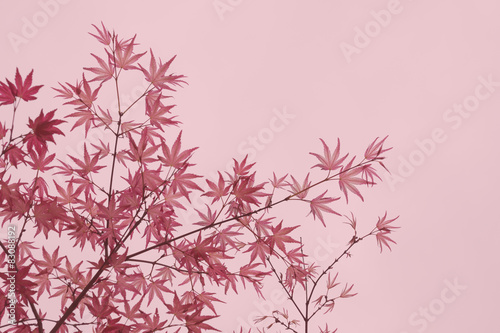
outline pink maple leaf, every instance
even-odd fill
[[[331,153],[330,149],[323,139],[320,139],[323,145],[324,151],[323,156],[315,153],[309,153],[316,157],[321,162],[312,167],[318,167],[323,170],[333,171],[341,167],[342,163],[348,155],[347,153],[344,157],[340,157],[340,141],[338,138],[338,143],[335,152]]]
[[[15,83],[15,87],[8,79],[7,82],[11,90],[11,91],[15,93],[15,96],[19,97],[26,101],[29,101],[37,99],[34,96],[39,90],[42,86],[42,85],[35,86],[31,87],[32,84],[33,70],[29,73],[24,82],[20,74],[18,69],[16,67]]]
[[[157,89],[166,89],[174,91],[173,86],[179,86],[186,81],[180,80],[185,77],[182,75],[166,75],[166,73],[176,56],[173,56],[168,62],[164,63],[160,60],[158,65],[152,50],[150,50],[151,56],[149,70],[147,70],[140,65],[138,66],[144,74],[147,81],[152,83]]]
[[[286,253],[285,243],[300,243],[289,235],[292,231],[299,227],[298,225],[293,227],[288,227],[282,228],[282,220],[278,225],[272,228],[272,235],[268,236],[267,241],[269,245],[272,253],[276,245],[282,252]]]
[[[53,136],[57,134],[64,136],[64,133],[56,126],[63,123],[66,121],[55,119],[53,120],[54,115],[56,110],[51,111],[45,115],[42,109],[39,116],[33,120],[29,119],[28,127],[32,130],[24,139],[25,142],[27,142],[28,151],[30,151],[33,147],[40,153],[42,150],[47,148],[47,142],[55,142]]]
[[[355,157],[346,165],[346,166],[342,167],[339,177],[339,185],[340,189],[344,194],[346,198],[346,202],[348,202],[348,191],[353,193],[360,197],[363,202],[364,200],[360,192],[356,187],[356,185],[361,185],[366,184],[366,180],[356,176],[362,172],[362,169],[359,167],[351,167]]]
[[[330,203],[340,199],[340,197],[336,198],[328,197],[325,198],[324,196],[327,192],[326,190],[325,192],[315,198],[311,200],[310,205],[311,210],[309,214],[312,213],[315,220],[316,215],[326,228],[326,225],[324,221],[323,212],[326,212],[334,214],[341,216],[340,214],[335,211],[330,207],[327,205]]]

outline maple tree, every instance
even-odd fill
[[[4,332],[191,332],[219,331],[213,320],[218,317],[217,304],[223,302],[221,293],[235,293],[249,285],[262,297],[263,280],[269,279],[277,282],[287,294],[290,310],[275,311],[256,320],[267,324],[262,332],[272,328],[295,332],[311,332],[313,317],[333,310],[338,301],[355,295],[352,284],[341,283],[334,267],[359,242],[373,235],[381,251],[392,243],[391,234],[396,228],[386,212],[370,231],[359,236],[356,215],[343,215],[334,206],[343,196],[347,204],[349,192],[364,201],[360,188],[373,186],[379,177],[377,167],[383,167],[385,138],[374,140],[367,148],[362,159],[341,157],[339,138],[333,151],[322,138],[323,154],[310,153],[320,162],[312,167],[321,169],[317,176],[309,174],[303,179],[286,175],[260,181],[253,162],[235,160],[232,172],[218,173],[216,180],[206,179],[192,172],[192,157],[196,149],[182,147],[182,131],[170,143],[164,134],[180,124],[172,113],[173,105],[166,103],[172,92],[185,84],[185,77],[169,72],[175,56],[164,63],[149,50],[149,65],[144,58],[148,52],[136,52],[136,37],[121,39],[102,24],[92,34],[104,47],[103,55],[90,54],[97,62],[96,67],[84,67],[85,73],[75,84],[61,83],[54,90],[72,110],[59,120],[61,111],[40,112],[34,119],[29,118],[25,133],[14,128],[16,113],[21,104],[34,100],[42,85],[33,86],[33,70],[23,79],[18,69],[14,81],[0,82],[0,99],[3,115],[7,106],[12,105],[12,121],[0,123],[0,203],[3,228],[12,222],[19,225],[15,246],[15,293],[18,301],[15,305],[15,325],[0,325]],[[354,234],[342,253],[325,267],[306,261],[306,248],[298,234],[300,227],[273,216],[273,206],[289,204],[295,201],[306,202],[313,220],[317,219],[327,228],[328,214],[349,224]],[[54,148],[57,138],[69,133],[62,130],[67,121],[72,130],[82,129],[85,135],[96,129],[109,133],[107,140],[84,145],[82,156],[69,156],[63,161]],[[139,73],[148,84],[141,95],[128,106],[121,100],[120,83],[129,72]],[[188,209],[193,195],[207,196],[212,202],[203,209],[195,209],[200,220],[190,225],[180,223],[179,211]],[[115,92],[117,109],[105,109],[97,101],[104,86],[110,86]],[[0,319],[9,317],[7,288],[0,290]],[[1,240],[0,267],[5,272],[9,254],[9,243]],[[85,250],[85,260],[73,259],[71,249]],[[337,332],[325,321],[317,330],[326,333]],[[62,240],[57,248],[46,247],[44,240]],[[305,297],[302,303],[297,296],[301,291]],[[327,194],[336,189],[338,198]],[[0,273],[3,280],[7,282],[7,273]],[[56,307],[41,306],[56,303]],[[311,194],[319,188],[320,194]]]

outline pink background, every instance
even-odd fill
[[[45,4],[54,1],[0,1],[0,20],[1,78],[13,76],[16,66],[24,75],[35,67],[35,83],[46,83],[38,101],[30,105],[35,110],[60,107],[49,87],[60,81],[74,82],[84,66],[95,65],[89,52],[101,52],[100,46],[86,33],[101,20],[124,37],[137,33],[140,46],[165,60],[177,54],[172,70],[187,76],[189,85],[175,94],[177,107],[175,112],[183,123],[183,136],[186,146],[200,146],[196,155],[197,171],[205,175],[224,167],[232,157],[241,158],[241,147],[250,147],[248,137],[261,135],[265,142],[275,110],[286,110],[295,117],[262,146],[255,158],[263,180],[275,171],[281,174],[289,172],[302,178],[315,161],[308,153],[321,151],[320,136],[333,146],[339,136],[343,151],[360,156],[375,137],[389,135],[388,143],[394,147],[386,164],[400,183],[385,174],[384,183],[365,191],[365,205],[353,197],[351,208],[358,215],[361,228],[368,229],[385,210],[392,216],[400,215],[394,251],[380,255],[373,239],[353,250],[353,258],[340,264],[342,281],[354,283],[359,296],[342,302],[327,317],[331,327],[339,327],[339,332],[411,333],[416,332],[497,332],[500,328],[497,318],[500,298],[498,259],[500,233],[498,211],[498,187],[500,87],[478,88],[480,76],[500,83],[500,26],[498,1],[443,0],[359,1],[304,1],[220,0],[232,9],[219,14],[213,5],[218,1],[60,1],[58,7],[46,7],[52,16],[41,14]],[[307,217],[307,207],[292,207],[285,215],[290,223],[309,224],[301,231],[313,250],[318,244],[317,235],[341,244],[348,241],[342,219],[331,218],[328,231]],[[221,307],[223,331],[228,332],[238,327],[237,317],[245,318],[258,309],[251,292],[242,297],[230,297],[228,307]],[[482,100],[466,119],[446,111],[455,104],[474,102],[478,92]],[[409,319],[423,307],[430,307],[438,314],[425,328]],[[450,300],[446,280],[468,287],[447,304],[439,299]],[[375,21],[376,13],[389,8],[394,11],[382,26]],[[358,41],[358,52],[347,58],[340,48]],[[355,32],[366,28],[372,36],[366,48]],[[37,23],[38,29],[22,36],[27,21]],[[65,152],[77,149],[76,141],[58,145]],[[15,34],[26,39],[26,43],[14,46],[9,40]],[[440,142],[428,145],[436,128],[442,133]],[[417,166],[406,169],[410,160]],[[265,294],[269,295],[274,287],[269,287]],[[417,142],[428,144],[421,149]],[[423,322],[418,314],[412,318]]]

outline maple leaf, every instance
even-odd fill
[[[20,257],[25,257],[30,256],[28,257],[33,258],[33,255],[31,251],[33,249],[39,249],[31,244],[33,244],[33,242],[23,241],[19,243],[17,249]]]
[[[120,274],[121,273],[117,274],[116,283],[114,286],[115,288],[115,293],[120,293],[124,299],[127,294],[126,293],[127,291],[132,292],[132,298],[133,298],[137,295],[141,295],[141,292],[130,282],[134,279],[134,275],[130,276],[129,274],[124,274],[126,273]],[[141,301],[142,303],[142,297],[141,299],[140,303]]]
[[[115,195],[111,195],[110,199],[108,200],[107,205],[105,205],[101,203],[94,203],[97,205],[98,209],[98,216],[99,216],[107,220],[120,220],[123,216],[124,208],[119,206],[117,207],[116,197]]]
[[[160,94],[155,94],[149,93],[147,97],[156,95],[155,99],[150,98],[146,98],[146,115],[149,116],[150,121],[151,125],[159,129],[163,132],[164,131],[163,126],[173,125],[177,125],[181,122],[173,120],[177,116],[167,117],[165,115],[171,112],[169,111],[176,105],[171,105],[165,106],[161,101],[162,97],[164,97]]]
[[[101,85],[96,89],[92,91],[92,89],[89,84],[89,83],[86,79],[84,74],[82,74],[82,81],[74,89],[76,93],[79,98],[75,103],[69,102],[64,104],[74,104],[79,105],[84,108],[90,108],[93,104],[94,101],[96,101]],[[82,88],[83,85],[83,90]]]
[[[390,250],[392,250],[390,246],[390,242],[395,244],[397,243],[388,236],[393,230],[399,228],[395,226],[389,225],[396,220],[399,216],[393,219],[386,220],[387,218],[387,211],[382,218],[379,217],[376,227],[378,231],[376,234],[377,243],[380,248],[380,252],[384,251],[383,250],[383,246],[386,246]]]
[[[296,196],[300,199],[305,199],[309,191],[309,186],[310,188],[311,182],[308,180],[309,176],[309,172],[301,185],[293,176],[291,176],[293,183],[294,184],[288,183],[288,185],[291,189],[292,194]]]
[[[261,239],[258,239],[254,242],[250,243],[248,249],[244,253],[251,252],[250,264],[251,263],[257,258],[257,255],[261,261],[265,266],[266,264],[266,258],[268,254],[270,251],[269,245]]]
[[[336,280],[338,276],[338,272],[333,279],[331,279],[331,275],[329,271],[327,283],[327,287],[328,289],[332,289],[341,283],[337,283]]]
[[[250,176],[246,176],[241,178],[236,184],[233,189],[232,193],[235,197],[236,201],[241,204],[242,201],[249,202],[247,203],[258,205],[259,203],[257,197],[261,197],[266,195],[265,193],[260,191],[264,188],[265,183],[258,184],[254,186],[254,173]]]
[[[38,287],[37,296],[38,301],[40,297],[44,292],[47,292],[50,296],[51,292],[51,288],[52,286],[49,273],[47,269],[41,271],[33,277],[34,281]]]
[[[390,231],[388,232],[401,227],[392,226],[388,225],[390,224],[400,217],[399,216],[393,219],[387,220],[386,221],[387,216],[387,212],[385,212],[385,214],[381,219],[380,216],[376,225],[377,229],[381,231]]]
[[[257,235],[260,236],[264,235],[267,236],[271,232],[272,226],[272,221],[275,217],[265,218],[264,219],[264,214],[259,217],[260,218],[255,219],[254,224]]]
[[[91,144],[96,150],[95,154],[100,156],[98,157],[101,159],[102,159],[110,154],[110,148],[109,141],[106,145],[102,140],[99,140],[101,145],[100,146],[93,144]]]
[[[137,328],[141,330],[141,332],[157,332],[161,331],[163,327],[166,323],[168,321],[160,321],[160,317],[158,312],[158,308],[156,308],[154,315],[146,315],[143,317],[144,321],[145,322],[138,325],[137,324]]]
[[[227,187],[226,185],[222,175],[219,171],[218,173],[219,175],[219,179],[217,184],[207,179],[206,181],[211,190],[206,192],[201,196],[204,196],[213,197],[212,204],[216,202],[229,193],[230,188],[229,184]]]
[[[15,101],[16,97],[16,93],[15,89],[11,89],[14,88],[8,85],[3,82],[0,82],[0,106],[5,105],[13,104]]]
[[[184,252],[186,255],[184,259],[181,263],[186,264],[188,267],[192,265],[192,266],[201,267],[201,259],[210,265],[213,257],[217,256],[218,254],[222,252],[220,248],[217,247],[212,244],[213,240],[209,238],[203,239],[201,238],[201,234],[199,234],[197,240],[189,244],[189,246]]]
[[[49,274],[55,269],[57,270],[60,265],[65,257],[59,257],[59,247],[57,247],[55,251],[54,250],[51,256],[47,251],[46,251],[44,247],[42,247],[43,259],[45,260],[34,260],[34,262],[35,266],[40,270],[38,271],[42,271],[44,270]]]
[[[10,129],[9,129],[5,126],[5,122],[4,124],[0,123],[0,140],[1,140],[6,137],[7,134]]]
[[[260,296],[264,297],[261,291],[262,287],[262,283],[261,282],[265,276],[270,275],[273,271],[263,271],[255,269],[257,267],[261,265],[261,263],[255,263],[253,264],[248,264],[240,267],[240,277],[243,284],[244,288],[246,288],[245,281],[249,281],[253,285],[255,290]]]
[[[320,162],[311,168],[318,167],[322,170],[333,171],[341,167],[342,162],[345,160],[348,155],[347,153],[344,157],[339,158],[340,154],[340,140],[338,139],[337,147],[332,155],[330,149],[323,139],[320,139],[323,145],[324,151],[323,156],[311,152],[310,154],[316,157]]]
[[[84,144],[84,156],[83,161],[72,156],[68,155],[75,163],[78,167],[81,167],[78,169],[74,169],[81,177],[85,177],[86,176],[90,173],[98,173],[99,170],[105,167],[106,166],[98,166],[97,164],[99,161],[99,155],[95,155],[92,159],[90,156],[87,149],[86,144]]]
[[[234,165],[233,169],[235,176],[244,176],[248,175],[251,169],[255,164],[256,163],[247,164],[246,165],[248,156],[247,154],[244,159],[240,162],[242,163],[239,162],[235,159],[233,159],[235,165]]]
[[[268,243],[272,253],[275,245],[284,253],[286,253],[285,243],[298,243],[300,242],[287,235],[295,229],[299,227],[298,225],[293,227],[288,227],[282,228],[282,220],[279,224],[271,229],[272,235],[268,236],[266,240]]]
[[[65,211],[62,206],[58,204],[56,200],[45,200],[34,206],[33,212],[33,216],[35,220],[37,229],[35,233],[35,236],[42,231],[47,239],[49,231],[55,231],[59,230],[56,227],[59,221],[66,219]]]
[[[31,151],[34,147],[40,155],[41,151],[47,148],[47,142],[55,142],[53,136],[57,134],[58,135],[63,135],[65,134],[58,128],[56,126],[66,121],[56,119],[52,120],[54,116],[56,110],[51,111],[45,115],[42,109],[40,114],[35,120],[29,119],[28,127],[33,130],[24,138],[24,142],[27,142],[28,151]]]
[[[141,300],[144,296],[144,293],[146,289],[148,284],[148,280],[145,277],[141,272],[137,272],[132,274],[127,274],[127,279],[128,283],[141,292]]]
[[[73,266],[68,258],[66,256],[66,262],[65,267],[61,267],[59,270],[61,272],[62,276],[76,285],[80,285],[79,284],[84,277],[80,270],[80,266],[84,263],[81,260],[77,265]]]
[[[361,167],[362,178],[366,181],[367,186],[372,186],[376,184],[374,180],[375,180],[375,176],[377,179],[382,180],[378,175],[374,167],[370,164],[366,164],[362,166]]]
[[[34,170],[38,170],[42,172],[49,170],[54,167],[50,167],[49,165],[54,159],[56,154],[52,154],[48,156],[46,156],[47,152],[48,151],[44,150],[40,153],[35,153],[37,152],[33,150],[29,152],[30,158],[31,156],[31,161],[27,161],[27,164],[31,166]]]
[[[163,64],[161,60],[158,65],[157,63],[152,50],[150,50],[151,58],[150,62],[149,71],[144,68],[139,64],[139,67],[144,74],[147,81],[152,83],[157,89],[166,89],[170,90],[175,91],[171,86],[180,86],[181,84],[187,82],[180,80],[186,76],[180,75],[166,75],[166,73],[176,56],[174,56],[167,62]]]
[[[346,198],[346,202],[348,202],[348,190],[353,193],[360,197],[363,202],[364,200],[360,192],[355,185],[362,185],[366,184],[366,180],[356,176],[361,173],[362,169],[358,167],[351,168],[353,162],[355,158],[354,156],[353,158],[346,166],[342,167],[339,177],[339,185],[340,189],[344,194]]]
[[[220,330],[216,329],[210,325],[204,322],[206,321],[217,317],[219,316],[205,316],[201,315],[201,308],[194,313],[186,316],[185,321],[186,328],[188,329],[190,333],[202,333],[202,330],[211,330],[219,332],[221,332]]]
[[[354,285],[352,284],[349,288],[347,284],[346,285],[342,291],[339,297],[344,298],[349,298],[354,296],[358,294],[356,293],[350,293]]]
[[[79,202],[78,197],[81,193],[83,190],[83,188],[80,188],[75,191],[73,189],[73,184],[74,183],[70,182],[66,188],[61,187],[54,179],[53,181],[59,194],[58,200],[62,203],[60,204],[66,205],[73,204]]]
[[[16,68],[15,81],[15,85],[8,80],[6,80],[11,90],[16,96],[21,98],[25,101],[29,101],[37,99],[33,96],[39,91],[39,89],[43,86],[41,85],[31,87],[32,84],[33,70],[29,73],[24,82],[19,72],[18,68]]]
[[[173,189],[170,185],[163,193],[164,200],[167,205],[173,208],[174,207],[181,208],[179,209],[187,210],[179,201],[179,200],[182,196],[183,195],[179,192],[175,193]]]
[[[65,87],[59,83],[62,89],[54,88],[53,89],[60,93],[60,94],[55,97],[61,97],[65,99],[70,99],[70,101],[65,102],[64,105],[76,105],[76,110],[88,110],[92,107],[93,103],[97,98],[99,92],[102,86],[102,82],[95,91],[90,87],[89,83],[86,79],[84,74],[82,74],[82,81],[77,80],[75,86],[68,83],[65,84],[70,88]]]
[[[198,214],[202,220],[203,221],[201,221],[194,223],[194,224],[202,226],[207,226],[212,224],[215,222],[218,215],[216,209],[213,213],[211,210],[210,206],[206,205],[206,206],[208,210],[206,214],[196,209],[195,209]]]
[[[174,292],[174,297],[172,301],[172,304],[167,304],[166,306],[168,310],[167,313],[169,313],[173,315],[178,319],[180,320],[184,320],[188,313],[194,310],[193,305],[191,304],[183,304],[179,298],[176,292]]]
[[[376,233],[376,237],[377,243],[378,244],[380,248],[380,252],[384,251],[383,250],[383,246],[385,246],[390,250],[392,250],[389,242],[391,242],[395,244],[398,244],[388,236],[391,232],[389,231],[380,231]]]
[[[55,87],[51,88],[59,93],[60,94],[55,96],[58,97],[60,97],[66,99],[70,99],[74,97],[73,90],[69,88],[68,87],[73,87],[69,83],[65,83],[69,86],[67,87],[62,85],[59,81],[58,83],[61,88],[53,88]]]
[[[326,308],[325,312],[324,313],[326,314],[332,311],[333,311],[334,308],[336,303],[335,304],[335,299],[330,299],[324,304],[324,308]]]
[[[129,150],[127,153],[130,160],[139,162],[144,163],[148,163],[153,162],[156,160],[151,156],[158,150],[159,146],[155,145],[151,137],[150,138],[151,131],[146,128],[141,134],[141,138],[137,144],[130,133],[128,134]]]
[[[335,331],[330,331],[328,327],[328,325],[327,323],[325,327],[323,330],[320,326],[319,329],[320,327],[320,333],[336,333],[338,329],[333,330]]]
[[[91,54],[97,61],[100,67],[84,67],[84,69],[89,71],[97,75],[97,76],[93,78],[90,82],[96,81],[100,81],[103,83],[107,81],[112,78],[113,78],[114,74],[114,70],[115,70],[113,65],[109,53],[108,56],[108,60],[107,62],[102,59],[99,57],[93,54]]]
[[[286,184],[287,186],[286,178],[288,175],[288,174],[278,179],[273,171],[273,180],[270,180],[271,185],[275,188],[283,188]]]
[[[215,302],[226,303],[213,296],[216,293],[212,293],[204,291],[195,296],[195,299],[200,302],[207,306],[215,315],[217,315],[213,302]]]
[[[110,304],[110,296],[104,297],[104,298],[93,295],[90,302],[87,303],[87,306],[92,315],[100,319],[105,319],[109,317],[112,313],[116,312],[116,307]]]
[[[176,169],[180,169],[184,168],[188,166],[187,162],[194,152],[199,147],[192,148],[182,151],[181,148],[181,138],[182,132],[181,130],[171,148],[167,147],[169,146],[162,141],[162,148],[163,156],[158,156],[158,158],[165,166],[172,167]]]
[[[4,151],[4,155],[6,159],[7,160],[15,167],[17,168],[18,164],[22,163],[26,164],[25,158],[26,154],[23,150],[15,145],[9,145]]]
[[[91,33],[88,33],[91,35],[96,38],[99,42],[105,45],[109,45],[111,43],[112,37],[111,33],[107,30],[102,21],[101,20],[102,30],[97,27],[96,25],[92,24],[92,25],[97,31],[99,35],[98,36]]]
[[[326,190],[325,192],[310,201],[310,206],[311,210],[309,214],[312,213],[314,219],[318,217],[324,226],[326,227],[324,220],[322,211],[335,214],[341,216],[339,213],[335,212],[332,208],[327,205],[328,204],[335,201],[340,199],[340,197],[336,198],[326,197],[325,199],[324,195],[328,192]]]
[[[214,243],[218,244],[219,245],[224,249],[225,249],[229,246],[231,249],[235,249],[239,250],[244,244],[244,243],[237,240],[235,237],[243,234],[239,232],[230,230],[235,226],[228,226],[222,230],[214,233]]]
[[[145,52],[138,54],[134,54],[133,49],[136,44],[135,41],[136,35],[134,37],[124,41],[119,41],[116,46],[116,51],[114,59],[117,67],[125,70],[138,69],[138,67],[133,65],[135,63],[147,52]]]
[[[179,191],[183,196],[187,198],[190,203],[189,195],[190,191],[187,189],[202,190],[196,183],[191,180],[200,177],[202,177],[191,173],[185,173],[187,167],[185,167],[176,172],[171,184],[174,192]]]
[[[94,125],[94,121],[96,118],[93,113],[89,110],[80,110],[78,111],[70,114],[65,117],[74,117],[79,118],[73,125],[71,129],[72,132],[76,127],[83,125],[85,125],[85,136],[87,136],[89,130],[92,125]]]
[[[154,280],[149,283],[146,288],[145,293],[145,294],[149,294],[148,302],[147,305],[149,306],[153,298],[158,297],[166,306],[167,304],[164,298],[163,293],[168,292],[173,293],[169,288],[165,287],[165,284],[167,280]]]
[[[120,313],[127,319],[137,323],[138,318],[139,319],[143,319],[146,317],[145,313],[141,311],[142,305],[142,299],[141,299],[131,307],[129,301],[125,300],[123,301],[124,307],[124,311]]]
[[[376,159],[383,153],[392,149],[392,147],[390,148],[385,149],[384,150],[383,145],[388,136],[385,137],[385,138],[378,142],[376,141],[380,138],[377,137],[369,146],[366,150],[364,155],[366,160],[372,160]]]
[[[390,173],[388,169],[386,167],[380,160],[382,160],[386,157],[380,157],[381,154],[392,149],[392,147],[390,148],[385,149],[383,148],[383,144],[387,138],[388,136],[385,137],[385,138],[378,142],[376,141],[380,138],[377,137],[370,145],[366,150],[365,153],[365,159],[370,160],[379,160],[379,162],[378,162],[384,169]]]
[[[286,254],[287,258],[293,263],[294,262],[298,264],[303,264],[303,261],[306,256],[303,252],[302,254],[302,246],[299,247],[291,250],[289,250]]]
[[[356,219],[353,213],[351,211],[351,217],[350,219],[347,215],[343,215],[348,219],[348,222],[343,222],[350,225],[356,233],[357,223]]]
[[[308,276],[307,272],[301,267],[296,265],[291,265],[287,267],[284,285],[290,290],[288,291],[292,291],[297,282],[303,286],[304,288]]]

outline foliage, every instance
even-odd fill
[[[193,173],[191,160],[196,148],[184,148],[180,131],[172,143],[166,137],[180,124],[172,113],[173,105],[167,103],[175,89],[185,84],[185,76],[169,72],[175,57],[164,62],[149,51],[149,64],[145,52],[136,52],[136,37],[122,39],[103,25],[92,34],[104,47],[102,55],[91,54],[97,63],[94,67],[86,67],[81,79],[74,84],[60,84],[54,91],[73,109],[60,120],[53,109],[29,120],[25,134],[14,128],[18,107],[34,99],[42,85],[32,86],[33,70],[23,79],[18,69],[13,81],[0,82],[0,101],[3,109],[12,105],[12,121],[0,123],[0,203],[3,229],[10,224],[19,225],[15,248],[15,293],[18,301],[15,307],[16,325],[2,325],[1,330],[9,332],[194,332],[217,331],[213,319],[218,317],[217,304],[222,302],[223,293],[233,293],[248,285],[261,297],[264,279],[276,280],[287,294],[292,314],[283,309],[257,319],[272,328],[295,332],[312,330],[310,321],[318,314],[332,311],[337,302],[355,295],[352,284],[341,284],[333,268],[341,258],[349,256],[353,246],[368,237],[374,236],[381,250],[395,242],[390,237],[395,228],[386,213],[367,234],[359,236],[355,215],[342,216],[334,206],[343,196],[348,202],[348,194],[353,194],[362,200],[361,187],[374,185],[387,148],[383,147],[386,139],[377,139],[368,146],[362,160],[340,154],[340,139],[333,151],[322,139],[323,153],[310,153],[320,162],[313,166],[320,169],[318,176],[308,174],[304,180],[289,174],[260,182],[253,162],[235,160],[232,172],[218,173],[218,180],[211,181]],[[327,227],[329,216],[338,215],[352,227],[354,235],[344,251],[325,268],[306,262],[305,246],[299,236],[300,226],[287,223],[272,215],[273,207],[296,202],[307,203],[311,216]],[[68,133],[67,124],[74,130],[83,130],[85,134],[99,129],[108,135],[97,144],[85,144],[82,156],[70,156],[64,160],[60,159],[54,143]],[[139,75],[148,83],[140,97],[127,106],[121,99],[120,84],[126,75]],[[198,211],[199,221],[191,225],[182,224],[178,216],[190,203],[193,195],[210,197],[211,204]],[[112,87],[117,101],[117,109],[107,109],[97,102],[105,87]],[[0,292],[0,303],[5,305],[0,314],[4,321],[8,316],[7,273],[1,273],[6,285]],[[9,244],[3,239],[0,268],[6,270],[9,257]],[[332,183],[338,183],[338,197],[331,196]],[[320,332],[333,332],[325,321]],[[301,291],[306,296],[303,304],[297,296]],[[74,259],[80,252],[85,254],[85,260]],[[311,194],[321,188],[319,196]],[[59,247],[48,244],[59,241]]]

